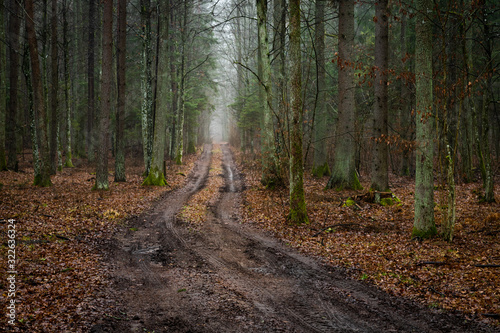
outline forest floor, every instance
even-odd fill
[[[9,217],[16,221],[17,258],[16,325],[12,327],[0,321],[0,330],[39,332],[83,331],[100,332],[472,332],[499,332],[500,280],[498,276],[499,252],[500,204],[478,204],[479,184],[459,185],[456,236],[453,243],[442,242],[439,238],[422,241],[410,239],[413,199],[411,180],[401,178],[392,179],[391,187],[401,202],[391,206],[382,206],[365,201],[364,191],[347,192],[324,191],[326,179],[306,178],[306,194],[311,224],[291,227],[285,217],[288,207],[286,189],[266,190],[259,184],[258,169],[253,163],[237,164],[243,158],[232,153],[227,145],[206,145],[200,157],[189,156],[184,167],[168,167],[169,189],[141,186],[141,166],[131,166],[127,183],[112,183],[110,192],[90,192],[94,178],[86,167],[66,169],[53,178],[54,186],[45,190],[31,186],[33,173],[1,172],[0,212],[2,237],[0,266],[7,267],[7,230]],[[2,305],[7,299],[7,271],[1,268],[0,275]],[[355,205],[345,206],[348,198],[354,199]],[[442,197],[436,191],[438,206]],[[440,212],[437,208],[436,215],[439,223]]]

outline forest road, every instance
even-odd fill
[[[251,226],[239,223],[238,212],[243,184],[228,146],[222,144],[225,185],[217,204],[209,209],[210,218],[194,232],[186,222],[178,220],[176,216],[191,195],[203,189],[210,169],[212,145],[206,145],[184,187],[166,194],[154,207],[129,221],[127,228],[122,228],[111,242],[103,246],[110,267],[112,283],[110,295],[118,304],[118,309],[111,310],[91,328],[90,332],[421,332],[493,332],[493,328],[478,323],[465,321],[462,317],[441,313],[387,294],[363,282],[346,278],[343,273],[299,253]]]

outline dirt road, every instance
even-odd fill
[[[229,148],[222,144],[225,184],[219,201],[211,210],[209,221],[194,233],[189,226],[175,217],[191,195],[202,189],[209,171],[212,147],[207,144],[184,188],[168,193],[154,208],[128,222],[128,226],[105,248],[113,276],[112,294],[119,306],[92,327],[92,332],[493,332],[493,329],[477,323],[465,322],[463,318],[441,313],[386,294],[362,282],[349,279],[334,268],[325,266],[288,248],[260,231],[239,223],[237,209],[243,184],[237,171]]]

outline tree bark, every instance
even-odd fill
[[[39,179],[35,177],[34,184],[43,187],[52,185],[50,178],[50,157],[48,143],[48,137],[46,119],[46,108],[42,83],[36,34],[33,18],[34,19],[33,0],[26,0],[25,3],[26,25],[31,63],[32,78],[32,83],[34,94],[34,101],[35,117],[37,120],[37,132],[39,136],[38,141],[40,144],[41,171]]]
[[[332,174],[327,184],[327,188],[334,188],[338,190],[347,189],[360,189],[362,188],[356,173],[355,164],[355,155],[356,151],[355,146],[355,107],[354,90],[355,86],[354,79],[354,68],[355,64],[352,61],[354,50],[354,2],[349,0],[339,0],[339,38],[337,63],[339,70],[338,86],[339,92],[338,117],[334,158],[334,162],[332,168]]]
[[[375,6],[376,19],[375,28],[375,78],[374,82],[375,94],[375,101],[373,119],[373,134],[374,146],[371,175],[371,188],[376,191],[389,191],[388,172],[388,146],[387,142],[388,128],[388,97],[387,93],[388,73],[388,0],[380,0]]]
[[[303,180],[302,127],[303,114],[302,103],[301,71],[300,26],[300,0],[290,0],[290,54],[291,76],[291,104],[292,112],[290,142],[291,153],[290,156],[290,208],[289,219],[291,223],[297,224],[308,223],[309,221],[306,208]]]
[[[417,0],[417,7],[416,40],[416,61],[415,65],[416,85],[416,137],[417,141],[416,162],[415,193],[415,201],[414,224],[412,234],[413,237],[427,238],[436,234],[436,228],[434,218],[434,212],[433,153],[434,147],[433,138],[434,134],[433,127],[433,113],[432,50],[432,22],[429,17],[429,13],[433,13],[433,4],[431,0]]]
[[[112,73],[113,58],[112,51],[113,44],[112,35],[113,11],[113,0],[104,0],[103,22],[102,45],[102,66],[101,101],[101,105],[98,116],[98,138],[97,157],[96,180],[93,190],[109,190],[108,173],[109,130],[111,103]]]
[[[262,172],[261,183],[266,186],[275,186],[278,178],[274,142],[274,133],[272,113],[272,91],[270,83],[271,77],[271,68],[268,42],[267,21],[267,0],[256,0],[258,33],[259,53],[259,63],[261,66],[261,73],[260,82],[262,93],[261,106],[262,104],[262,123],[261,136]]]
[[[149,174],[151,164],[153,141],[153,92],[152,88],[153,84],[152,68],[151,27],[151,8],[150,0],[141,0],[141,20],[143,39],[142,62],[142,77],[141,81],[142,97],[141,115],[142,135],[143,153],[145,168],[145,175]]]
[[[95,15],[96,8],[95,0],[89,0],[89,12],[88,41],[87,62],[88,66],[87,70],[88,90],[87,101],[88,105],[87,112],[87,155],[90,162],[94,160],[94,133],[95,103],[95,77],[94,73],[95,61],[94,57],[95,49]]]
[[[9,95],[6,119],[6,144],[8,160],[7,161],[7,168],[11,170],[18,171],[17,144],[17,134],[18,130],[17,126],[18,98],[19,59],[19,54],[20,12],[19,8],[20,6],[16,0],[11,0],[10,3],[8,31],[9,51],[9,57],[10,61],[9,65],[10,69],[9,76]]]
[[[316,59],[317,81],[316,90],[317,88],[317,93],[316,114],[314,118],[315,122],[314,127],[314,151],[313,174],[318,177],[323,177],[323,175],[330,175],[330,172],[327,160],[326,137],[327,124],[326,101],[326,91],[325,80],[326,76],[325,65],[325,27],[324,23],[325,9],[325,0],[317,0],[315,10],[315,41]]]
[[[5,151],[6,144],[5,139],[6,115],[7,111],[6,107],[7,83],[6,77],[7,69],[7,65],[6,61],[0,61],[0,171],[8,170],[7,169],[6,149]],[[4,10],[5,6],[0,6],[0,40],[5,42],[6,38],[4,19]],[[6,59],[6,52],[5,43],[0,42],[0,59]]]
[[[59,123],[58,100],[59,77],[58,62],[58,52],[57,29],[57,0],[51,0],[51,20],[50,24],[51,28],[50,44],[51,50],[51,71],[50,92],[49,96],[50,100],[50,141],[49,145],[50,149],[51,169],[51,174],[55,176],[58,165],[59,135],[59,130],[60,128]]]
[[[117,55],[117,98],[116,121],[116,144],[115,167],[115,181],[119,182],[126,181],[125,167],[124,122],[126,98],[126,82],[125,78],[126,70],[126,18],[127,13],[126,8],[126,0],[118,0],[118,11],[117,34],[117,45],[116,49]]]
[[[159,14],[160,20],[159,50],[157,87],[158,91],[157,104],[155,115],[154,128],[153,152],[150,171],[146,179],[144,180],[143,185],[152,185],[165,186],[167,184],[163,170],[164,157],[165,153],[166,135],[167,109],[168,110],[170,90],[169,81],[169,66],[168,61],[169,13],[169,1],[162,1],[159,6],[160,10]]]
[[[74,167],[72,160],[71,133],[71,100],[70,96],[72,91],[69,64],[69,48],[70,42],[68,38],[69,25],[67,18],[67,13],[69,9],[68,1],[66,0],[64,2],[63,17],[63,44],[64,72],[64,77],[65,83],[64,93],[66,113],[65,115],[66,125],[66,133],[65,156],[65,162],[64,166],[70,168]]]

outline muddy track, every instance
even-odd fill
[[[340,272],[292,250],[260,231],[239,223],[237,210],[243,185],[228,147],[222,145],[225,184],[218,202],[211,210],[209,221],[194,233],[186,222],[176,220],[176,215],[191,196],[202,188],[207,179],[211,158],[211,146],[207,144],[184,188],[168,194],[151,210],[129,221],[127,229],[123,229],[105,249],[111,269],[113,283],[111,293],[119,305],[92,327],[92,332],[334,332],[493,332],[494,329],[453,315],[439,313],[387,294],[362,282],[348,279]]]

